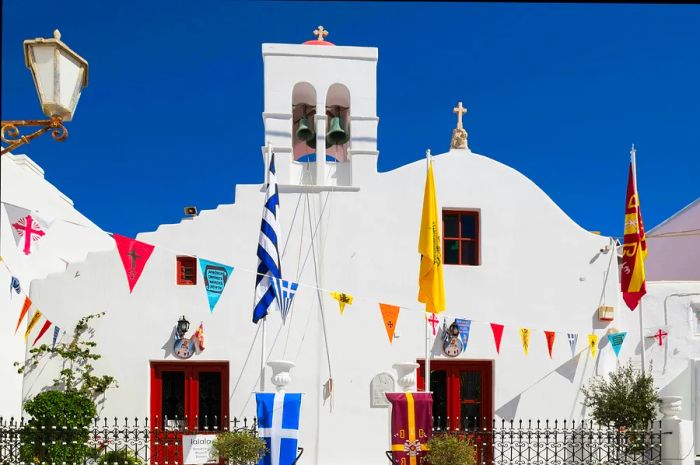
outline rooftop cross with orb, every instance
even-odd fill
[[[452,137],[450,147],[456,149],[467,149],[467,132],[463,127],[462,116],[467,113],[467,109],[463,105],[461,101],[459,101],[457,107],[453,108],[453,113],[457,114],[458,119],[457,123],[457,127],[453,129],[452,133]]]
[[[313,33],[317,38],[317,40],[322,41],[324,41],[326,36],[328,36],[329,32],[327,30],[326,31],[322,25],[319,25],[313,32]]]
[[[453,109],[453,113],[457,114],[458,118],[457,127],[457,129],[463,129],[462,116],[467,113],[467,109],[463,106],[462,101],[458,102],[458,106]]]

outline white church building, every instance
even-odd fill
[[[97,351],[103,355],[95,370],[116,377],[120,387],[107,390],[100,415],[112,417],[150,417],[168,428],[165,418],[218,419],[255,416],[255,393],[261,386],[262,327],[252,323],[257,248],[270,152],[274,153],[280,201],[282,276],[300,284],[285,324],[276,310],[267,317],[263,359],[294,361],[288,392],[303,392],[299,445],[305,449],[302,464],[385,464],[389,444],[388,409],[381,390],[398,390],[392,365],[398,362],[419,362],[418,388],[423,390],[426,349],[426,313],[417,301],[419,258],[417,246],[427,164],[416,146],[416,161],[388,172],[377,171],[379,152],[376,75],[378,48],[334,45],[321,38],[302,44],[263,44],[264,94],[261,184],[236,186],[234,202],[135,237],[155,247],[131,293],[114,240],[86,220],[84,250],[60,268],[24,278],[33,303],[56,324],[68,329],[86,314],[107,313],[94,323]],[[620,296],[616,242],[581,228],[534,183],[518,171],[469,149],[459,104],[450,151],[432,156],[442,228],[443,256],[447,310],[437,316],[449,326],[456,318],[472,320],[466,349],[446,356],[439,328],[432,340],[431,375],[435,419],[452,426],[467,418],[477,423],[516,418],[578,419],[585,416],[580,389],[591,376],[609,372],[619,362],[606,337],[610,331],[628,332],[618,358],[639,365],[640,349],[654,350],[653,339],[640,340],[637,314],[627,310]],[[233,266],[217,305],[210,311],[200,259]],[[188,336],[203,322],[206,349],[175,353],[176,325],[183,315],[190,324]],[[59,366],[49,361],[23,378],[22,399],[35,395],[55,377]],[[400,306],[391,342],[378,303]],[[662,387],[673,384],[673,369],[690,379],[697,375],[671,363]],[[342,314],[331,290],[354,296]],[[349,136],[327,144],[326,133],[339,127]],[[521,345],[520,328],[532,329],[528,355]],[[697,400],[695,384],[684,384],[677,391]],[[683,362],[688,364],[698,339],[687,342]],[[491,323],[504,325],[498,351]],[[589,334],[598,335],[595,356],[589,349]],[[269,367],[262,378],[266,390],[272,390]],[[315,139],[299,139],[301,123]],[[550,353],[544,331],[556,333]],[[682,415],[689,419],[696,416],[689,402]],[[12,240],[3,221],[3,244]],[[72,215],[65,206],[54,215]],[[50,331],[39,341],[51,344]],[[445,128],[445,144],[453,128]],[[614,308],[603,315],[599,307]]]

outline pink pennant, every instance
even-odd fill
[[[504,328],[504,325],[499,324],[495,323],[490,323],[493,334],[496,347],[497,353],[500,354],[500,346]]]
[[[146,264],[154,249],[153,245],[147,244],[136,240],[113,234],[114,239],[127,276],[130,292],[132,292]]]
[[[552,358],[552,351],[555,339],[556,333],[557,332],[549,331],[545,331],[545,336],[546,338],[549,357]]]

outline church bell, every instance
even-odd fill
[[[310,140],[315,139],[315,133],[309,126],[306,116],[302,116],[299,122],[297,131],[296,132],[296,137],[300,140],[304,141],[308,143]]]
[[[329,129],[326,135],[327,144],[330,148],[331,145],[341,145],[347,143],[349,139],[349,137],[343,127],[344,126],[342,118],[335,116],[331,119],[331,123]]]

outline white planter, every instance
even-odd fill
[[[290,370],[296,366],[294,362],[282,360],[277,360],[275,361],[270,361],[266,364],[273,370],[271,381],[276,387],[277,392],[281,392],[285,391],[285,387],[291,382]]]
[[[412,362],[403,362],[401,363],[397,363],[392,366],[397,371],[397,382],[404,392],[408,392],[415,389],[416,379],[416,370],[419,366],[419,364]]]
[[[672,419],[679,419],[679,415],[682,409],[682,397],[676,396],[668,396],[666,397],[661,397],[661,404],[659,408],[660,411],[663,415],[663,420]]]

